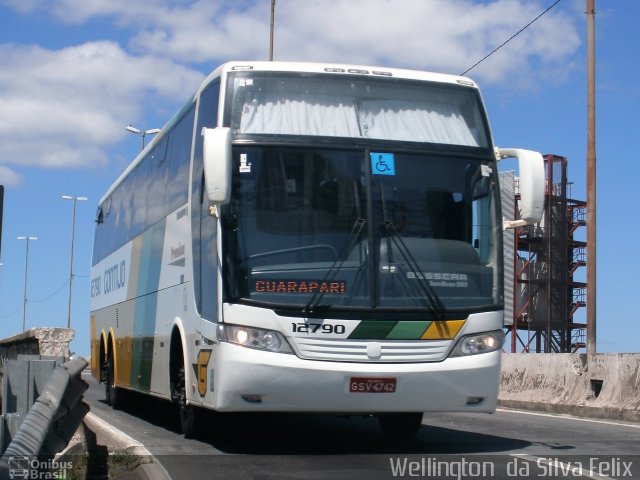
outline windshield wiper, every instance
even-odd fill
[[[329,281],[333,281],[356,244],[363,230],[367,220],[362,215],[359,197],[358,185],[354,180],[354,191],[356,211],[357,217],[348,236],[330,268],[327,271],[320,284],[324,285]],[[310,315],[319,304],[326,292],[326,288],[324,291],[318,290],[314,293],[309,301],[303,308],[303,313]],[[362,260],[359,264],[362,265]]]
[[[422,274],[418,263],[413,256],[411,252],[393,224],[388,217],[383,185],[380,182],[380,191],[382,203],[383,217],[382,229],[388,234],[385,236],[387,243],[387,258],[389,271],[391,271],[392,252],[391,243],[393,243],[400,254],[411,270],[415,273],[414,277],[417,281],[418,290],[422,293],[429,303],[429,309],[436,318],[443,318],[446,312],[446,308],[429,282]]]

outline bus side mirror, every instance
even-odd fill
[[[514,228],[520,226],[536,224],[540,222],[544,211],[545,195],[545,180],[544,161],[540,153],[528,150],[505,148],[507,149],[497,148],[495,157],[499,160],[505,158],[518,158],[520,185],[520,220],[505,222],[505,228]]]
[[[204,168],[205,188],[208,200],[215,205],[221,205],[226,204],[230,201],[231,187],[231,133],[230,128],[224,127],[218,127],[214,128],[203,128],[201,133],[203,137],[203,160]]]

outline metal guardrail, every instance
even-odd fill
[[[50,464],[48,460],[66,447],[89,409],[81,397],[88,387],[87,383],[82,380],[80,375],[87,365],[87,361],[81,357],[54,366],[44,386],[26,414],[17,413],[20,425],[0,460],[0,478],[19,478],[37,463]],[[13,390],[11,385],[4,386],[10,382],[12,364],[5,364],[3,383],[3,406],[11,404],[12,400],[4,397]],[[28,375],[27,380],[27,392],[38,391],[38,375]],[[9,430],[2,424],[3,435]],[[23,405],[25,401],[20,400],[13,403]],[[30,365],[26,371],[33,371]],[[31,360],[37,362],[41,360]]]
[[[64,363],[63,357],[18,354],[17,360],[5,360],[2,364],[2,417],[9,423],[14,416],[20,423],[24,415],[28,412],[43,390],[51,374],[56,366]],[[4,451],[10,440],[2,437],[3,433],[0,429],[0,454]],[[10,435],[15,434],[15,430],[10,430]]]

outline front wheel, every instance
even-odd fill
[[[197,436],[200,430],[201,413],[199,408],[187,403],[186,382],[184,365],[178,370],[177,381],[177,393],[176,397],[178,408],[180,426],[185,438],[193,438]]]
[[[407,440],[413,438],[418,432],[422,424],[423,413],[419,412],[393,413],[382,414],[377,417],[382,431],[388,437],[396,439],[403,439]]]

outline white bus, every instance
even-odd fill
[[[386,434],[410,436],[418,432],[424,411],[492,412],[496,405],[503,335],[502,224],[496,160],[507,155],[520,161],[522,224],[538,221],[543,209],[544,171],[539,153],[494,148],[479,90],[474,82],[463,77],[397,69],[327,64],[268,62],[229,62],[211,72],[194,95],[126,169],[101,199],[97,214],[91,278],[91,369],[96,379],[105,382],[107,401],[117,409],[129,389],[168,399],[177,405],[184,434],[195,435],[203,408],[223,412],[304,412],[375,415]]]

